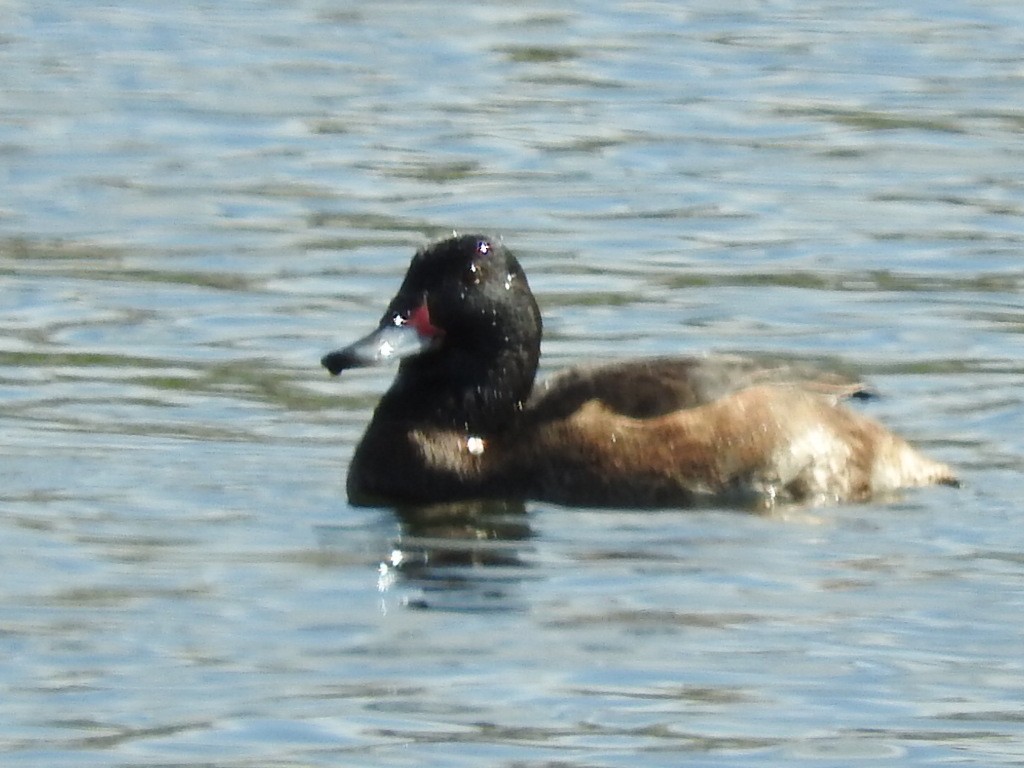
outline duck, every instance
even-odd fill
[[[321,363],[334,377],[349,369],[398,363],[395,379],[379,401],[350,462],[346,489],[351,505],[419,505],[478,500],[544,501],[568,506],[658,508],[724,504],[770,508],[782,504],[821,504],[863,501],[911,487],[960,484],[952,467],[929,458],[875,420],[847,406],[846,401],[872,395],[864,383],[802,364],[783,364],[733,356],[658,357],[573,367],[536,384],[543,320],[521,264],[500,239],[472,233],[449,237],[419,249],[375,330],[351,344],[323,356]]]

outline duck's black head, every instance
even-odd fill
[[[515,257],[499,242],[483,235],[465,235],[443,240],[417,252],[398,291],[374,332],[345,348],[324,356],[321,363],[334,375],[346,369],[401,360],[398,376],[379,408],[402,418],[427,420],[433,424],[484,431],[503,427],[520,409],[530,393],[538,362],[542,327],[540,313],[522,269]]]

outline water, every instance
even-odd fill
[[[1020,765],[1024,760],[1024,666],[1020,652],[1024,562],[1020,515],[1022,334],[1024,10],[1015,2],[810,3],[370,4],[307,1],[198,4],[8,2],[0,6],[0,648],[0,753],[8,766],[562,765],[567,766],[942,764]],[[497,232],[522,258],[545,313],[544,371],[580,360],[707,350],[780,353],[852,366],[886,394],[866,409],[964,472],[965,490],[926,489],[889,502],[759,516],[727,510],[645,512],[565,509],[546,504],[431,511],[348,508],[343,491],[345,465],[389,372],[359,370],[332,382],[316,365],[320,355],[372,327],[416,246],[452,230]]]

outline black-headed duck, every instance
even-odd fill
[[[741,358],[658,358],[571,369],[534,388],[542,331],[541,315],[519,262],[501,242],[478,234],[448,238],[417,252],[400,287],[375,331],[351,345],[322,357],[322,364],[331,372],[401,360],[395,380],[380,402],[350,464],[347,487],[353,504],[420,503],[487,498],[530,499],[591,506],[665,507],[717,502],[751,504],[861,500],[904,487],[958,483],[950,467],[927,458],[877,422],[842,405],[840,399],[865,392],[860,384],[798,367],[763,365]]]

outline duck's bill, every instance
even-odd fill
[[[425,352],[434,345],[436,337],[420,333],[414,325],[385,325],[363,338],[346,347],[327,354],[321,360],[321,364],[333,375],[337,375],[345,369],[381,365]]]

